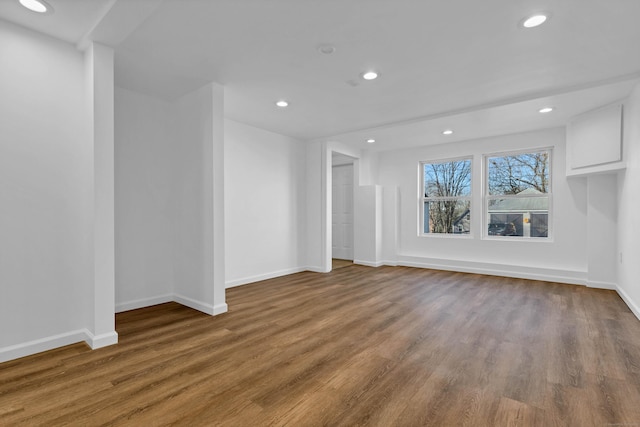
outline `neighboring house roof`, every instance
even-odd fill
[[[515,196],[503,199],[499,199],[496,203],[489,207],[489,212],[505,212],[522,211],[526,212],[533,211],[548,211],[548,197],[516,197],[519,195],[527,196],[534,195],[540,195],[544,194],[535,189],[529,188],[519,193]]]
[[[454,221],[453,225],[456,226],[462,222],[470,212],[470,211],[471,210],[467,209]]]

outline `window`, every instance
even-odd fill
[[[486,156],[486,168],[487,172],[486,203],[487,235],[492,236],[505,236],[525,238],[549,238],[549,212],[551,193],[550,162],[551,150],[539,150],[541,151],[514,153],[506,155]]]
[[[422,215],[421,228],[423,234],[470,234],[471,208],[471,158],[460,159],[426,163],[421,163],[422,184],[421,197]]]

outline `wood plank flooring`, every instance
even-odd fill
[[[332,270],[353,265],[353,261],[333,258],[332,261]]]
[[[118,345],[92,351],[80,344],[0,364],[0,425],[94,425],[347,426],[640,426],[640,323],[614,292],[560,284],[400,267],[371,268],[353,265],[324,274],[306,272],[227,290],[228,313],[214,318],[173,303],[117,314]]]

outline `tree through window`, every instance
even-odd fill
[[[428,163],[421,163],[422,175],[422,232],[426,234],[432,233],[447,234],[469,234],[471,226],[471,158]]]

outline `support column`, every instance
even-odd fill
[[[213,315],[224,313],[228,309],[225,299],[226,276],[225,271],[225,244],[224,191],[224,87],[213,82],[209,87],[212,99],[212,135],[211,152],[207,155],[211,162],[212,170],[210,174],[211,179],[207,180],[209,188],[205,187],[210,192],[213,205],[210,210],[212,232],[209,238],[211,243],[205,254],[205,260],[209,258],[213,271],[209,275],[209,280],[213,287]]]
[[[177,130],[173,165],[174,169],[175,200],[174,227],[175,244],[174,257],[175,274],[174,283],[174,300],[180,303],[211,315],[216,315],[227,311],[225,300],[224,171],[224,87],[215,83],[211,83],[184,96],[177,101]]]
[[[93,349],[117,343],[118,338],[115,328],[115,264],[114,241],[114,61],[113,49],[96,43],[92,43],[85,52],[86,77],[87,81],[87,108],[89,117],[89,128],[90,141],[93,145],[94,207],[93,239],[94,245],[94,280],[92,284],[93,308],[91,316],[88,343]]]
[[[615,231],[617,226],[617,195],[616,191],[617,183],[616,176],[612,174],[587,176],[588,206],[587,210],[588,272],[587,286],[591,287],[609,289],[616,289],[617,277],[617,264],[618,260],[617,253],[617,235]]]

